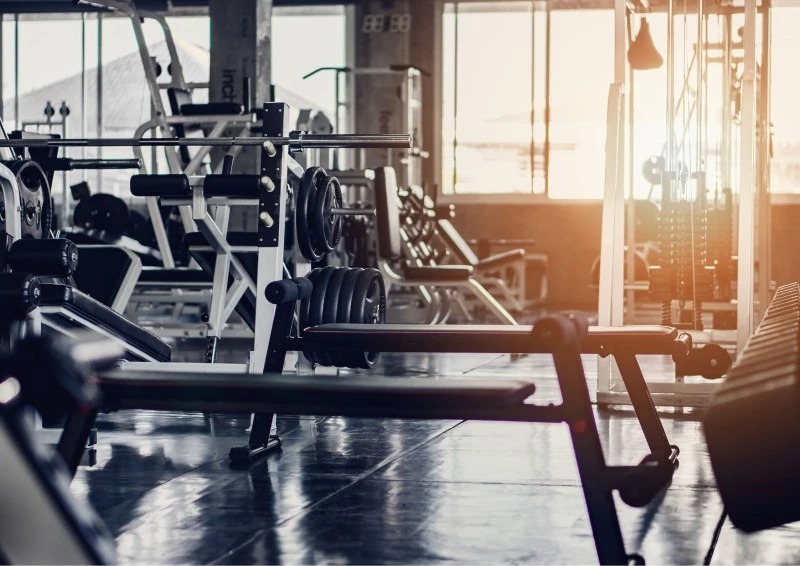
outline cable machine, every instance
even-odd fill
[[[771,285],[769,259],[769,9],[768,0],[746,0],[743,6],[709,0],[669,0],[659,3],[615,1],[615,78],[609,96],[606,174],[600,268],[600,325],[619,325],[630,321],[674,326],[693,335],[694,348],[688,362],[676,368],[674,380],[650,384],[656,404],[679,407],[702,406],[715,385],[694,376],[721,377],[750,334],[769,301]],[[665,137],[662,153],[648,158],[642,169],[633,161],[636,149],[633,88],[639,71],[666,72]],[[654,248],[644,284],[637,282],[634,266],[636,211],[633,190],[637,174],[644,174],[651,184],[650,197],[659,208]],[[627,403],[627,395],[610,362],[601,359],[598,371],[598,402],[604,404]],[[665,58],[661,57],[651,37],[647,13],[666,13]],[[645,302],[658,307],[649,320],[642,312],[643,293]],[[633,22],[639,22],[639,32],[633,40]]]

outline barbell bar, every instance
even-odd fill
[[[411,134],[308,134],[304,132],[291,132],[289,136],[195,138],[83,138],[6,140],[0,140],[0,147],[24,148],[32,147],[172,147],[263,146],[268,151],[275,146],[288,146],[294,150],[317,148],[411,148],[413,142]]]
[[[376,216],[376,209],[349,208],[332,208],[329,210],[329,214],[333,215],[350,216]]]

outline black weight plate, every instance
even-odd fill
[[[30,160],[3,162],[16,177],[20,201],[21,213],[21,237],[38,239],[49,237],[53,219],[52,202],[50,188],[46,175],[38,164]]]
[[[312,225],[310,227],[314,234],[315,239],[319,247],[329,253],[335,251],[341,238],[342,228],[342,217],[331,213],[333,208],[342,208],[343,201],[341,187],[337,178],[329,176],[318,178],[316,186],[317,190],[313,205]]]
[[[332,274],[328,283],[323,308],[323,323],[336,323],[338,315],[338,307],[341,295],[343,280],[350,268],[340,267]],[[344,357],[340,352],[329,351],[319,353],[323,363],[337,367],[341,367],[345,366]]]
[[[357,282],[363,269],[357,268],[347,268],[341,287],[338,305],[337,322],[344,323],[349,323],[351,314],[353,298]],[[347,351],[342,355],[342,365],[351,368],[357,368],[359,359],[363,357],[363,353]]]
[[[319,167],[311,167],[304,172],[296,193],[295,212],[296,233],[300,250],[304,258],[310,262],[317,262],[321,260],[324,254],[319,248],[311,229],[311,218],[310,211],[313,207],[316,197],[318,179],[326,176],[325,170]]]
[[[385,288],[381,274],[378,270],[370,268],[363,270],[359,275],[352,298],[350,322],[360,324],[372,324],[385,322]],[[380,352],[363,352],[353,357],[353,367],[364,369],[370,369],[378,360]]]
[[[662,175],[665,165],[665,161],[663,156],[652,156],[644,162],[642,169],[642,173],[646,181],[653,186],[659,186],[662,182]]]
[[[719,379],[723,377],[730,367],[732,362],[730,355],[723,347],[718,344],[708,344],[701,348],[698,352],[704,370],[701,375],[705,378],[711,380]]]
[[[123,200],[113,195],[101,193],[97,193],[81,201],[76,208],[74,219],[77,225],[87,229],[101,230],[117,235],[123,234],[128,225],[130,218],[129,208]]]
[[[308,326],[317,326],[322,324],[324,304],[330,278],[336,269],[335,267],[324,267],[313,281],[313,290],[310,299],[308,315]],[[324,353],[314,352],[313,357],[316,363],[320,364],[324,361],[328,361]]]

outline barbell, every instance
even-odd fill
[[[0,147],[22,148],[35,147],[173,147],[261,146],[273,155],[276,146],[288,146],[293,151],[316,148],[412,148],[413,140],[411,134],[310,134],[294,130],[287,136],[244,137],[190,138],[74,138],[48,139],[0,140]]]
[[[336,177],[330,176],[322,167],[310,167],[303,174],[296,193],[295,210],[295,222],[298,246],[304,258],[313,263],[321,260],[326,254],[335,251],[342,234],[342,216],[375,216],[375,209],[344,208],[342,191],[340,183]]]

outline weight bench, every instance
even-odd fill
[[[419,379],[411,378],[332,378],[328,376],[287,376],[274,372],[261,375],[202,375],[183,373],[154,374],[150,372],[117,371],[101,375],[98,380],[103,396],[103,410],[133,409],[255,413],[254,431],[264,414],[285,414],[417,419],[465,419],[557,423],[568,423],[599,560],[604,564],[618,564],[641,559],[626,553],[612,491],[618,490],[623,500],[630,505],[645,506],[668,486],[677,464],[678,449],[665,442],[637,466],[608,466],[605,461],[578,348],[580,325],[565,317],[553,317],[541,321],[524,332],[527,349],[552,355],[563,399],[560,404],[535,405],[528,400],[537,388],[530,380]],[[67,420],[58,449],[74,474],[87,436],[98,412],[73,413]],[[298,286],[289,281],[279,283],[285,298],[296,300]],[[231,457],[236,460],[250,460],[251,447],[231,449]],[[282,304],[281,318],[287,314],[288,301]],[[482,332],[485,338],[492,338],[492,330]]]
[[[547,256],[538,253],[534,260],[543,267],[539,285],[539,296],[531,301],[527,301],[525,296],[526,286],[526,268],[527,264],[526,253],[525,249],[513,249],[480,259],[464,239],[449,219],[436,219],[437,233],[447,248],[454,256],[458,263],[472,266],[478,279],[486,288],[499,290],[507,303],[513,306],[514,310],[523,311],[526,305],[538,304],[546,300],[547,288]],[[504,271],[513,273],[513,285],[509,284],[503,276]]]
[[[398,190],[396,174],[393,168],[382,167],[375,169],[374,187],[378,240],[379,267],[388,284],[405,287],[428,287],[452,289],[468,291],[484,306],[504,324],[516,324],[515,320],[501,304],[490,294],[474,275],[474,268],[469,265],[450,265],[440,266],[418,265],[406,265],[399,273],[391,266],[403,257],[403,239],[408,244],[409,240],[402,227],[398,205]],[[413,248],[407,245],[406,250],[409,255],[413,255]]]
[[[171,347],[149,331],[135,324],[116,311],[67,284],[59,283],[42,283],[39,307],[42,317],[42,324],[62,334],[73,336],[80,331],[89,329],[121,345],[132,360],[157,362],[166,362],[171,360]]]

